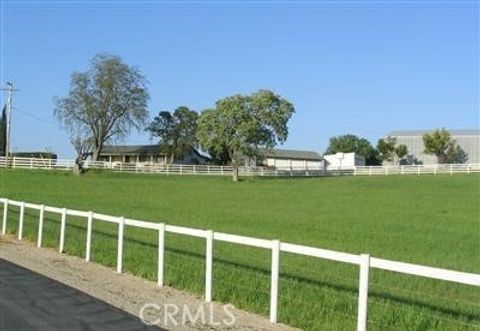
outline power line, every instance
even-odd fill
[[[53,125],[58,126],[58,123],[54,122],[50,120],[27,111],[23,109],[21,109],[17,107],[13,107],[13,108],[21,113],[26,115],[39,121]]]

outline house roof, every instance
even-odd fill
[[[323,159],[321,155],[314,151],[295,150],[287,149],[273,149],[265,151],[265,157],[277,158],[282,159],[288,159],[309,160],[321,160]]]
[[[395,130],[390,132],[385,136],[422,136],[427,133],[432,133],[436,130]],[[462,129],[458,130],[452,129],[453,130],[447,129],[452,136],[479,136],[480,134],[480,129]]]
[[[160,152],[159,145],[154,145],[118,145],[114,146],[110,145],[108,146],[104,146],[101,151],[100,155],[115,155],[136,154],[154,154],[152,153],[164,155],[167,153]]]
[[[168,153],[162,152],[158,144],[151,145],[115,145],[117,146],[110,145],[104,146],[101,151],[100,155],[126,155],[149,154],[164,155],[168,155]],[[208,159],[208,157],[201,154],[194,148],[192,148],[193,152],[198,156],[203,158]]]

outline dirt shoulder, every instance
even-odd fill
[[[228,306],[216,303],[208,304],[201,299],[191,294],[169,287],[159,288],[155,283],[127,273],[119,275],[113,269],[91,262],[86,262],[78,257],[59,254],[56,250],[48,248],[39,249],[29,242],[17,240],[11,236],[0,236],[0,258],[4,259],[72,287],[110,304],[136,316],[142,315],[144,319],[157,326],[171,330],[298,330],[287,326],[271,324],[266,318]],[[145,307],[141,315],[142,307]]]

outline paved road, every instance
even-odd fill
[[[0,258],[0,330],[24,331],[74,331],[78,330],[133,331],[160,331],[160,328],[146,326],[137,317],[70,287],[4,260]]]

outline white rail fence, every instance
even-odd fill
[[[250,167],[240,167],[239,172],[241,176],[290,177],[350,176],[401,175],[414,174],[418,175],[427,174],[442,174],[469,173],[480,172],[480,164],[437,164],[435,165],[403,165],[381,166],[361,166],[332,169],[310,168],[310,169],[294,167],[290,168]],[[149,173],[169,175],[201,175],[232,176],[232,166],[205,165],[160,164],[156,163],[130,163],[95,161],[85,161],[84,168],[104,170],[119,172],[142,173]],[[50,159],[30,158],[10,157],[9,164],[12,168],[33,169],[62,170],[72,170],[75,164],[75,160],[65,159]],[[5,157],[0,157],[0,167],[5,167],[7,163]]]
[[[92,224],[94,220],[109,222],[118,224],[117,259],[116,269],[117,273],[122,273],[124,233],[124,227],[129,226],[158,231],[158,260],[157,281],[159,287],[164,285],[164,265],[165,233],[167,232],[205,239],[206,250],[205,279],[205,300],[210,303],[213,298],[213,261],[214,241],[219,241],[271,250],[270,322],[277,323],[278,311],[280,252],[283,252],[352,264],[359,266],[359,284],[357,318],[357,331],[365,331],[367,327],[367,321],[369,278],[369,269],[374,268],[400,273],[480,287],[480,274],[468,273],[401,262],[372,257],[368,253],[359,255],[282,242],[278,240],[268,240],[224,233],[151,222],[101,214],[90,211],[86,212],[63,208],[54,207],[0,198],[0,202],[3,202],[3,212],[2,235],[6,234],[9,205],[19,207],[18,239],[22,240],[25,209],[29,208],[39,211],[37,246],[41,248],[44,212],[56,213],[61,215],[61,220],[59,244],[59,252],[64,253],[65,234],[67,223],[67,216],[85,217],[87,224],[87,232],[85,261],[90,261],[91,254]]]

